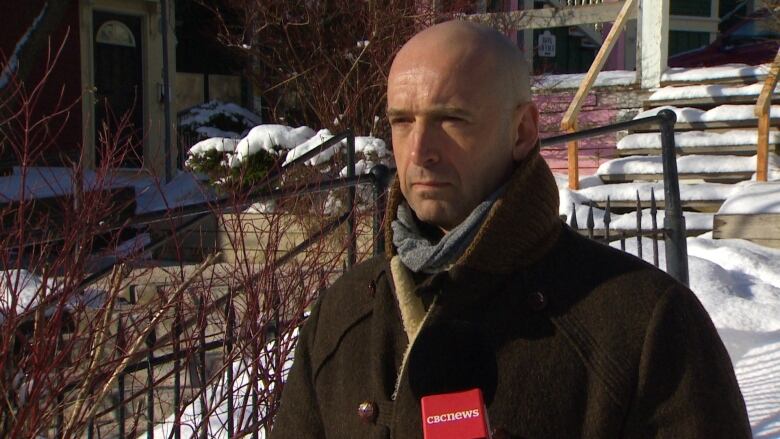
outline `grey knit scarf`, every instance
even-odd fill
[[[482,224],[493,204],[504,191],[506,186],[502,186],[489,197],[475,208],[463,222],[445,234],[437,241],[424,235],[411,209],[405,201],[400,204],[397,211],[397,219],[392,222],[393,242],[401,260],[407,268],[416,273],[436,273],[448,269],[468,247]]]

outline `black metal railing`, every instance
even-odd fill
[[[546,138],[541,140],[542,147],[601,135],[646,125],[659,125],[661,133],[663,173],[664,174],[665,214],[662,232],[664,237],[666,264],[666,271],[683,284],[689,285],[685,218],[682,213],[676,158],[676,153],[674,135],[674,126],[676,122],[676,114],[670,110],[661,110],[656,115],[553,137]],[[641,236],[645,233],[641,229],[641,208],[637,215],[638,227],[637,236],[639,247],[637,251],[641,252]],[[652,236],[656,235],[657,230],[649,232]],[[657,259],[657,250],[655,257]]]

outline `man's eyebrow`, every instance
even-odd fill
[[[454,106],[440,105],[434,105],[421,112],[423,115],[436,117],[447,116],[468,117],[472,114],[466,109]],[[387,117],[407,116],[414,113],[411,111],[394,108],[389,108],[386,112]]]

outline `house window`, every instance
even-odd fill
[[[668,52],[670,56],[684,52],[700,48],[709,44],[709,32],[677,31],[670,31],[669,42],[669,48]]]
[[[132,32],[124,23],[114,20],[110,20],[102,24],[98,30],[96,36],[96,42],[99,43],[127,47],[136,47],[136,41]]]
[[[711,0],[670,0],[670,14],[674,15],[708,17],[711,15]]]

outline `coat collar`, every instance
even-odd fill
[[[557,185],[550,169],[540,154],[538,145],[525,160],[519,163],[509,180],[506,191],[494,204],[471,244],[456,262],[451,270],[454,274],[462,270],[482,272],[492,274],[505,274],[528,268],[544,256],[554,245],[562,228],[558,213],[559,200]],[[391,187],[388,203],[388,210],[391,215],[385,226],[386,244],[385,252],[389,260],[397,253],[393,244],[391,222],[395,219],[398,206],[404,201],[397,175]]]

